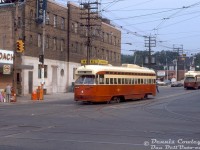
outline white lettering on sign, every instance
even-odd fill
[[[5,1],[4,0],[0,0],[0,3],[5,3]]]
[[[2,50],[0,48],[0,63],[14,64],[13,63],[13,54],[14,56],[13,51],[3,50]]]

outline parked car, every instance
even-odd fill
[[[156,83],[158,86],[164,86],[165,84],[165,82],[163,81],[157,80]]]
[[[163,81],[157,80],[156,83],[157,81],[157,85],[162,86],[166,86],[171,84],[170,80],[165,80]]]
[[[176,82],[171,83],[171,87],[179,87],[183,86],[183,83],[181,82],[176,81]]]
[[[164,80],[165,85],[167,86],[171,84],[171,81],[169,80]]]

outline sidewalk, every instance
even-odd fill
[[[17,96],[17,101],[15,102],[11,102],[12,104],[16,103],[18,104],[22,103],[26,103],[41,102],[48,102],[52,101],[65,100],[73,100],[74,96],[74,93],[70,92],[66,93],[55,93],[44,95],[44,99],[42,100],[32,100],[31,98],[31,94],[30,94],[23,96]],[[2,104],[10,104],[8,103],[0,102],[0,106]]]

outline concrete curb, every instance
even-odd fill
[[[44,99],[42,100],[32,100],[31,98],[31,94],[30,94],[23,96],[17,96],[17,100],[18,101],[9,103],[1,102],[0,101],[0,105],[18,104],[23,103],[30,103],[45,102],[57,101],[62,100],[73,100],[74,96],[74,93],[70,92],[71,93],[56,93],[45,95],[44,94]]]

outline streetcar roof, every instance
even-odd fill
[[[189,71],[185,73],[185,76],[193,76],[200,75],[200,71]]]
[[[127,65],[118,66],[102,65],[85,65],[80,67],[76,70],[76,74],[82,74],[79,72],[84,71],[86,71],[91,74],[95,74],[101,71],[107,71],[122,72],[129,72],[144,73],[150,73],[155,74],[155,71],[148,68],[141,67],[136,65],[126,64]]]

